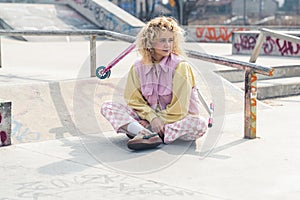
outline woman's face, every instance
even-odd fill
[[[154,42],[153,46],[154,50],[154,58],[157,62],[158,61],[162,60],[163,57],[168,56],[172,52],[173,48],[174,33],[170,31],[160,31],[159,38],[157,38]]]

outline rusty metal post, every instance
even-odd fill
[[[244,106],[245,104],[244,113],[244,137],[247,138],[252,139],[256,138],[256,131],[257,109],[257,77],[256,73],[248,68],[248,69],[245,70],[245,89]],[[261,32],[257,40],[249,61],[251,63],[255,63],[260,52],[262,46],[265,39],[265,36],[263,32]]]
[[[90,38],[90,65],[91,77],[95,77],[96,75],[96,35],[92,35]]]
[[[245,86],[244,113],[244,137],[249,139],[253,139],[256,138],[256,112],[257,98],[256,100],[257,94],[257,78],[256,73],[253,72],[253,70],[247,69],[245,72]]]
[[[250,69],[246,69],[245,72],[245,86],[244,103],[244,137],[247,138],[253,138],[253,134],[251,137],[251,80],[252,72]]]

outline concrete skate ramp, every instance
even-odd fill
[[[109,1],[99,0],[58,0],[48,4],[43,3],[39,0],[33,0],[32,3],[0,3],[0,28],[18,30],[53,30],[102,29],[123,33],[135,36],[144,24],[143,22],[128,13]],[[42,37],[33,37],[19,37],[18,39],[33,41],[37,40],[40,41]],[[59,37],[48,36],[47,40],[58,40],[65,39],[70,40],[71,37],[65,37],[57,36]],[[74,36],[71,39],[75,40],[79,38]]]
[[[67,5],[59,4],[40,4],[4,3],[0,3],[0,19],[2,19],[2,27],[6,29],[23,30],[63,30],[86,29],[98,29],[100,28],[88,20],[80,14]],[[27,37],[27,36],[20,39],[31,41],[50,40],[70,40],[70,37],[52,36],[46,37],[34,36],[36,37],[31,36]],[[77,40],[81,37],[73,37],[72,40]]]
[[[106,0],[59,0],[59,1],[67,4],[74,9],[83,15],[97,25],[102,27],[107,30],[118,32],[130,35],[135,36],[138,32],[145,24],[137,18],[130,14],[125,11],[116,5]]]

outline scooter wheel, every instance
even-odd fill
[[[112,70],[108,70],[106,73],[102,73],[102,71],[106,68],[103,66],[101,66],[97,68],[96,71],[96,76],[100,79],[105,79],[110,77],[111,71]]]

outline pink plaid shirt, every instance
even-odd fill
[[[153,111],[146,109],[139,115],[145,115],[146,120],[151,120],[156,115],[160,116],[169,122],[176,121],[188,114],[200,114],[200,102],[194,80],[194,76],[190,67],[184,60],[172,53],[169,57],[166,57],[158,63],[148,65],[142,64],[141,58],[134,63],[134,70],[138,76],[135,79],[140,82],[141,94],[145,99]],[[143,105],[134,101],[135,103],[130,105],[138,111]],[[174,93],[181,106],[175,106],[176,102],[172,101]],[[177,84],[176,89],[172,86],[176,83],[182,83],[183,85],[182,90],[177,88],[182,86]],[[179,65],[181,65],[181,71],[176,70]],[[139,95],[134,97],[139,99]],[[177,76],[173,75],[177,72]]]

